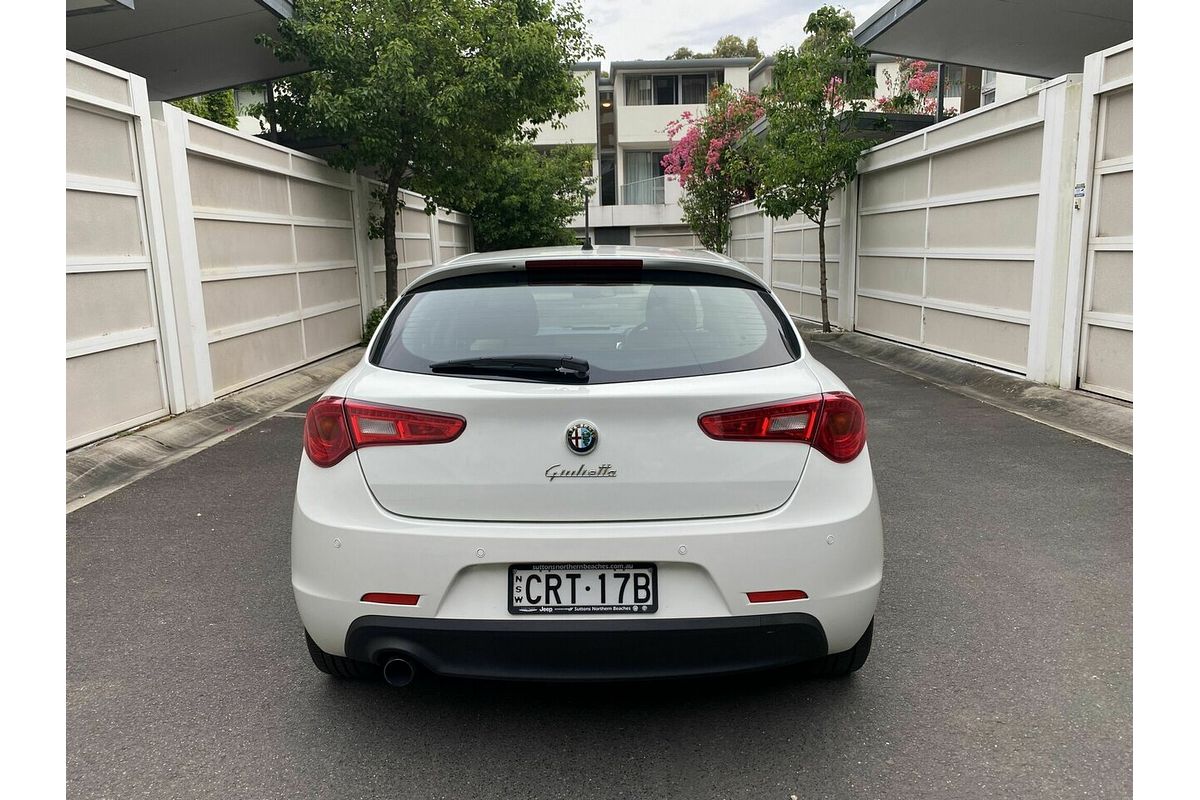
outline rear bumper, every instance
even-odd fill
[[[458,649],[505,649],[505,641],[530,631],[534,647],[550,651],[557,626],[580,626],[608,641],[623,641],[618,650],[630,653],[663,630],[682,638],[690,663],[645,663],[640,674],[681,674],[729,671],[811,658],[813,639],[824,647],[816,656],[852,648],[874,616],[882,575],[883,547],[880,511],[866,452],[849,464],[835,464],[816,454],[808,459],[803,480],[785,506],[770,512],[740,517],[632,522],[572,523],[485,523],[399,517],[381,508],[370,493],[353,457],[323,471],[301,457],[292,530],[292,584],[303,625],[321,651],[342,656],[359,641],[348,633],[369,624],[360,620],[384,618],[405,647],[425,647],[431,654],[410,653],[436,671],[442,658],[449,674],[477,674]],[[657,564],[659,610],[651,616],[605,615],[541,619],[514,616],[508,611],[508,565],[524,563],[623,563],[646,562]],[[822,636],[811,638],[791,628],[751,646],[738,639],[778,625],[774,617],[807,616],[817,623]],[[808,599],[750,604],[747,592],[780,589],[803,590]],[[416,606],[385,605],[361,600],[370,591],[419,595]],[[594,655],[611,675],[604,646],[596,645]],[[576,635],[570,644],[574,652],[592,647]],[[449,642],[445,631],[459,631],[463,643]],[[744,661],[728,654],[749,647]]]
[[[344,649],[350,658],[382,664],[390,657],[404,656],[439,675],[476,678],[577,681],[642,679],[738,672],[785,666],[824,656],[828,649],[822,624],[806,613],[784,613],[744,617],[618,620],[461,620],[401,618],[375,615],[357,618],[349,628]]]

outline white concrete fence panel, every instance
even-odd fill
[[[1073,232],[1071,270],[1068,295],[1073,313],[1067,318],[1080,329],[1078,338],[1066,341],[1062,361],[1064,384],[1077,378],[1082,388],[1124,399],[1132,400],[1133,270],[1132,191],[1133,183],[1133,57],[1132,42],[1090,56],[1085,63],[1082,116],[1091,123],[1080,130],[1076,179],[1079,190],[1077,224]]]
[[[763,223],[764,215],[751,201],[733,207],[730,211],[730,229],[729,256],[745,265],[761,277],[764,277],[764,228]]]
[[[73,447],[171,413],[176,387],[168,379],[168,358],[174,343],[163,335],[171,329],[169,287],[160,286],[158,272],[165,263],[145,80],[84,57],[72,56],[66,63],[66,324],[67,447]]]
[[[355,345],[369,311],[384,301],[383,242],[368,237],[368,215],[376,182],[334,169],[320,159],[191,116],[168,104],[147,102],[144,79],[67,52],[67,447],[75,447],[169,414],[204,405],[216,398]],[[426,215],[422,198],[408,193],[396,220],[402,287],[430,267],[471,250],[470,219],[454,210]]]
[[[1026,96],[976,110],[870,149],[859,164],[860,175],[830,204],[826,237],[830,318],[841,326],[1025,375],[1033,380],[1132,400],[1132,42],[1088,57],[1084,75],[1069,75],[1035,86]],[[750,201],[731,209],[730,255],[766,277],[792,316],[814,323],[820,319],[816,224],[802,215],[784,221],[763,216]]]
[[[1046,115],[1051,91],[1065,92],[1069,84],[1065,79],[1053,88],[943,123],[872,149],[863,160],[858,187],[857,296],[856,329],[1026,374],[1030,366],[1031,316],[1039,238],[1054,234],[1038,225],[1052,223],[1039,214],[1040,206],[1058,207],[1064,187],[1057,174],[1043,175],[1044,154],[1059,155],[1066,141],[1061,131],[1048,137]]]
[[[165,130],[167,151],[161,170],[170,170],[171,194],[163,199],[168,214],[180,225],[180,237],[170,257],[181,264],[188,288],[200,295],[193,345],[196,366],[210,374],[210,382],[192,399],[199,404],[349,347],[360,338],[362,318],[357,277],[357,260],[352,203],[353,177],[316,159],[191,116],[168,104],[155,104],[154,114]]]
[[[697,236],[687,226],[660,226],[656,227],[637,227],[631,228],[630,237],[630,245],[635,246],[674,248],[682,250],[704,250],[703,246]]]

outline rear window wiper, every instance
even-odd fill
[[[455,373],[484,373],[533,377],[560,377],[586,380],[588,376],[589,364],[586,360],[567,355],[562,356],[540,355],[515,355],[513,356],[492,356],[458,359],[435,362],[429,365],[432,372]]]

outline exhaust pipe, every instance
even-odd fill
[[[397,688],[407,686],[412,683],[416,675],[416,666],[406,658],[396,657],[390,659],[384,664],[383,671],[384,680],[390,685]]]

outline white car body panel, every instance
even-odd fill
[[[696,518],[761,513],[783,505],[799,481],[810,447],[790,442],[765,442],[749,448],[742,442],[718,441],[707,436],[696,422],[700,415],[717,410],[818,394],[822,388],[803,361],[772,368],[683,378],[591,385],[570,385],[411,374],[362,365],[346,391],[356,400],[456,414],[469,420],[461,436],[450,443],[412,447],[365,447],[357,452],[372,493],[383,507],[406,516],[487,521],[586,521]],[[588,455],[576,455],[565,448],[563,438],[570,423],[585,418],[601,431],[598,446]],[[603,470],[603,478],[553,478],[558,472],[582,467]]]
[[[301,456],[292,526],[292,583],[303,624],[321,651],[346,656],[347,631],[363,616],[428,620],[514,620],[507,605],[510,564],[652,562],[658,569],[658,619],[729,618],[800,612],[819,620],[831,654],[854,648],[873,618],[882,578],[883,533],[868,447],[849,463],[835,463],[814,447],[792,442],[715,441],[705,436],[696,419],[706,412],[846,390],[846,385],[802,348],[799,359],[783,366],[685,378],[577,385],[395,372],[363,361],[332,385],[325,395],[460,415],[468,421],[462,436],[447,444],[363,447],[326,469]],[[653,249],[597,247],[592,257],[625,257],[732,275],[770,290],[746,268],[722,256]],[[465,256],[421,277],[406,292],[448,276],[503,268],[519,269],[526,259],[581,257],[578,247]],[[571,453],[562,441],[568,423],[589,419],[600,431],[600,445],[585,458]],[[618,475],[612,479],[547,480],[547,468],[610,463]],[[751,604],[747,592],[803,589],[806,599]],[[416,606],[362,602],[369,591],[420,595]],[[574,621],[623,619],[619,615],[595,614]]]
[[[616,523],[478,523],[403,518],[382,508],[368,490],[353,456],[326,470],[302,458],[293,521],[292,552],[293,589],[306,629],[324,651],[342,656],[347,628],[358,617],[369,614],[451,619],[508,619],[506,573],[510,563],[550,561],[564,562],[649,561],[659,564],[659,618],[735,616],[794,610],[810,613],[823,623],[831,653],[852,647],[872,619],[882,577],[882,528],[867,451],[848,464],[836,464],[815,452],[808,461],[803,479],[785,506],[766,514],[718,519]],[[809,594],[806,600],[750,604],[746,592],[793,587]],[[419,593],[418,606],[402,607],[359,602],[366,592]]]

